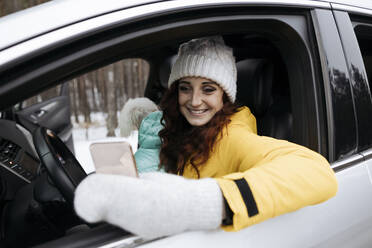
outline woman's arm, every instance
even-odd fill
[[[239,163],[239,172],[230,174],[217,179],[220,187],[229,206],[233,213],[233,225],[223,226],[226,231],[235,231],[270,218],[299,209],[306,206],[322,202],[334,196],[337,191],[337,182],[334,173],[326,159],[319,154],[305,147],[286,141],[256,135],[243,129],[236,128],[229,131],[225,152],[223,163]]]

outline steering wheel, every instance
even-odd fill
[[[41,161],[44,164],[49,175],[52,180],[61,193],[65,198],[68,203],[73,204],[74,192],[77,186],[87,175],[74,155],[59,137],[51,130],[44,127],[38,127],[33,134],[34,145]]]

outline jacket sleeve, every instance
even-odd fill
[[[230,158],[223,163],[238,163],[239,172],[230,174],[216,179],[233,214],[232,225],[222,226],[225,231],[236,231],[246,227],[276,216],[296,210],[308,205],[316,204],[325,201],[335,195],[337,191],[337,182],[334,173],[326,159],[319,154],[304,147],[290,142],[257,135],[244,129],[234,128],[228,135],[225,152],[225,156]]]

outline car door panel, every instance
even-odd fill
[[[29,107],[18,112],[17,113],[20,123],[27,127],[27,128],[31,130],[35,129],[39,125],[41,125],[58,132],[58,133],[62,131],[70,124],[68,120],[69,116],[69,111],[65,107],[67,99],[64,95],[48,100],[48,101],[33,105]]]
[[[70,101],[68,91],[68,84],[66,83],[62,86],[60,95],[45,101],[35,104],[23,109],[16,112],[16,115],[20,124],[21,124],[25,127],[32,132],[39,126],[42,126],[52,130],[68,145],[71,151],[73,151],[72,126],[70,116]]]
[[[363,155],[367,165],[368,174],[371,182],[371,186],[372,184],[372,149],[369,149],[361,153]]]

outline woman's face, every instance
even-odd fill
[[[222,88],[212,81],[204,78],[198,77],[186,77],[179,80],[178,91],[178,99],[180,111],[189,123],[193,126],[200,126],[204,125],[210,121],[213,117],[223,106],[223,92]]]

